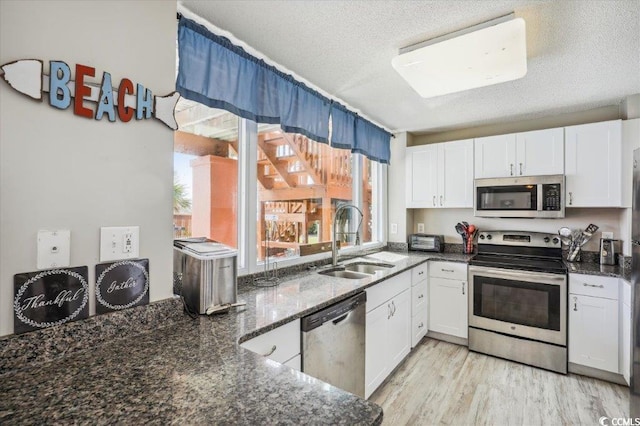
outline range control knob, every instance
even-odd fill
[[[490,234],[488,234],[487,237],[488,240],[491,240],[492,239],[492,235]]]
[[[554,244],[558,244],[560,241],[560,239],[556,237],[554,237],[552,241],[553,241]]]
[[[546,243],[549,243],[550,242],[550,238],[548,237],[544,237],[543,241]]]
[[[480,234],[479,238],[482,240],[486,239],[485,238],[485,235],[484,234]]]

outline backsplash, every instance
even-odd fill
[[[472,209],[413,209],[413,223],[408,223],[408,233],[417,232],[418,223],[423,223],[425,227],[425,233],[432,234],[444,235],[446,243],[462,243],[461,237],[455,232],[455,224],[463,220],[476,225],[481,231],[494,230],[514,230],[556,233],[562,227],[585,229],[591,222],[600,227],[594,236],[582,249],[595,252],[599,251],[599,241],[602,231],[609,231],[614,233],[614,238],[624,240],[625,229],[623,228],[625,209],[607,208],[592,209],[582,208],[572,208],[566,210],[566,217],[559,219],[488,218],[474,217]]]

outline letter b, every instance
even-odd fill
[[[50,61],[50,77],[49,100],[51,106],[61,109],[65,109],[69,107],[71,100],[70,90],[67,84],[70,80],[71,75],[69,66],[65,63],[60,61]]]

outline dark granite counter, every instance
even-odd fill
[[[624,268],[618,265],[602,265],[598,263],[586,262],[571,262],[565,261],[569,273],[573,273],[589,275],[603,276],[619,278],[622,278],[630,282],[631,268]]]
[[[195,319],[183,315],[150,331],[120,338],[111,335],[103,344],[68,352],[58,347],[59,355],[48,352],[30,357],[28,351],[37,345],[36,338],[40,336],[66,336],[70,341],[86,335],[82,325],[74,324],[31,336],[0,340],[4,368],[0,377],[0,424],[125,424],[140,423],[163,424],[380,424],[383,410],[377,405],[241,348],[238,343],[334,303],[429,259],[467,262],[471,256],[458,254],[437,254],[393,253],[397,258],[392,269],[384,275],[358,280],[335,278],[308,272],[289,277],[277,287],[265,288],[244,287],[237,298],[248,303],[241,311],[212,317],[200,316]],[[44,343],[50,348],[66,345],[63,340]],[[19,355],[20,365],[14,362]]]

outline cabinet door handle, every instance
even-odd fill
[[[436,204],[436,195],[433,195],[433,205],[435,208]]]
[[[418,271],[418,275],[423,275],[424,273],[424,271],[420,271],[419,273]]]
[[[440,195],[440,206],[443,206],[443,197],[444,196]]]
[[[522,175],[523,173],[523,163],[519,163],[519,172],[520,170],[519,174]]]
[[[268,357],[270,356],[276,351],[277,347],[278,346],[274,345],[273,346],[269,352],[263,355],[264,357]]]
[[[574,297],[574,306],[573,310],[576,311],[577,311],[577,299],[578,298]]]
[[[463,282],[462,283],[462,295],[465,295],[465,284],[467,283]]]
[[[583,283],[583,285],[587,287],[600,288],[604,288],[604,285],[599,285]]]
[[[422,299],[424,296],[425,295],[421,294],[418,296],[418,299]]]
[[[418,327],[418,329],[419,329],[423,328],[424,324],[421,322]]]
[[[513,176],[514,175],[513,168],[513,163],[510,163],[510,176]]]
[[[394,301],[392,301],[392,316],[394,316],[396,312],[396,309]]]
[[[390,304],[386,305],[388,306],[388,319],[390,319],[392,315],[391,306]]]
[[[572,192],[569,192],[569,205],[572,205],[572,200],[573,202],[572,197]]]

